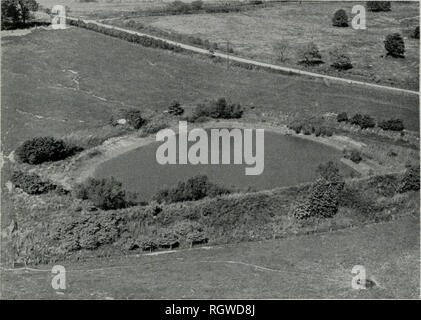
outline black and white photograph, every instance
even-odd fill
[[[254,304],[262,300],[420,300],[420,68],[420,1],[208,0],[1,0],[1,181],[0,300],[160,300],[154,311],[161,318],[217,318],[228,315],[243,318],[259,316],[264,308]]]

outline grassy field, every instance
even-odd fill
[[[299,113],[303,115],[318,115],[328,112],[368,113],[378,119],[394,117],[401,118],[409,129],[418,131],[419,123],[418,96],[408,95],[320,81],[299,77],[233,68],[227,70],[224,64],[217,64],[209,60],[142,47],[86,30],[71,28],[60,31],[35,31],[22,37],[2,37],[2,137],[3,149],[7,154],[26,139],[39,135],[52,135],[61,136],[79,129],[87,129],[103,125],[115,109],[130,106],[143,110],[165,110],[175,98],[184,104],[192,104],[207,98],[226,97],[248,108],[254,108],[253,112]]]
[[[249,243],[201,249],[174,251],[170,254],[131,256],[116,258],[97,259],[82,263],[64,264],[67,276],[67,289],[59,296],[51,287],[51,266],[38,266],[47,272],[1,271],[2,298],[10,299],[23,298],[43,299],[47,298],[60,299],[106,299],[209,298],[386,298],[419,298],[419,216],[415,217],[408,216],[391,222],[370,225],[360,228],[315,235],[308,235],[279,240]],[[366,268],[368,278],[377,284],[371,289],[358,291],[351,288],[352,271],[353,265],[362,265]]]
[[[395,32],[404,32],[409,25],[412,29],[419,24],[418,11],[418,3],[392,3],[392,11],[375,13],[367,11],[367,30],[354,30],[351,26],[347,28],[332,27],[331,17],[335,11],[342,8],[346,10],[350,18],[352,6],[362,2],[354,2],[306,3],[301,4],[295,3],[281,3],[265,8],[236,13],[206,14],[148,17],[137,18],[132,20],[166,31],[199,37],[218,43],[219,47],[225,48],[228,40],[236,54],[261,61],[278,63],[285,66],[297,67],[297,57],[296,52],[302,43],[312,40],[319,46],[325,64],[306,68],[312,71],[348,78],[417,90],[419,73],[419,40],[409,38],[407,33],[404,33],[405,38],[406,55],[405,59],[384,58],[385,52],[383,42],[387,34]],[[330,65],[329,52],[335,48],[340,48],[350,56],[354,68],[347,71],[336,72]],[[274,43],[280,40],[288,41],[288,47],[286,51],[287,61],[283,62],[276,61],[276,56],[273,50]]]
[[[38,0],[37,2],[45,8],[51,8],[55,5],[62,5],[66,6],[70,9],[69,13],[73,16],[99,15],[104,16],[130,12],[141,10],[145,10],[161,8],[165,8],[168,3],[173,2],[173,0],[92,0],[84,2],[83,1],[65,0]],[[201,0],[205,3],[232,2],[232,3],[239,2],[238,0]],[[183,2],[188,3],[192,2],[194,0],[183,0]]]

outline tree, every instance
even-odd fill
[[[20,20],[20,13],[18,5],[16,0],[2,0],[1,5],[1,11],[2,29],[4,29],[6,25],[10,24],[14,26],[18,24]]]
[[[26,22],[30,17],[30,12],[33,11],[37,11],[38,9],[38,3],[34,0],[18,0],[18,3],[21,11],[21,15],[22,23],[25,24]]]
[[[34,0],[2,0],[2,28],[8,24],[14,27],[18,27],[20,25],[25,25],[31,15],[31,11],[38,11],[38,3]]]
[[[334,14],[332,21],[333,26],[340,27],[348,27],[348,17],[346,11],[342,9],[338,9]]]
[[[405,48],[404,41],[402,37],[399,33],[394,33],[386,36],[384,43],[387,54],[393,57],[404,57]]]

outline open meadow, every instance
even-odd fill
[[[332,17],[336,10],[345,9],[350,21],[353,16],[351,10],[353,6],[364,2],[304,2],[293,2],[276,3],[266,7],[247,11],[226,13],[155,16],[114,20],[113,23],[124,23],[132,20],[145,27],[149,26],[163,31],[201,38],[217,43],[219,48],[225,50],[228,42],[234,54],[264,62],[269,62],[296,68],[303,68],[314,72],[409,89],[418,90],[419,62],[419,39],[410,39],[409,32],[419,24],[418,2],[393,2],[391,12],[366,12],[366,30],[354,30],[351,26],[343,28],[332,26]],[[312,40],[319,48],[324,63],[316,66],[306,67],[297,65],[298,60],[297,53],[301,45]],[[386,35],[399,31],[405,38],[405,59],[385,57],[384,42]],[[350,57],[353,69],[337,71],[330,66],[331,62],[330,54],[336,48]],[[278,59],[279,51],[274,50],[274,45],[281,41],[284,45],[282,62]]]
[[[249,71],[239,68],[226,69],[225,65],[187,55],[170,53],[155,49],[146,48],[82,29],[70,28],[66,30],[50,31],[37,31],[21,37],[2,37],[3,56],[2,81],[2,140],[5,153],[9,153],[26,139],[35,136],[48,135],[61,136],[79,129],[94,128],[107,123],[115,108],[132,107],[142,110],[163,111],[175,99],[186,105],[193,104],[207,98],[226,97],[262,114],[270,112],[281,113],[296,113],[313,116],[331,112],[366,113],[380,120],[392,115],[403,120],[408,129],[418,131],[419,117],[418,96],[359,87],[313,80],[302,77],[276,74],[259,71]]]

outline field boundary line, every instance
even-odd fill
[[[205,55],[212,55],[226,60],[230,60],[238,62],[287,73],[301,75],[328,80],[336,82],[340,82],[352,85],[357,85],[372,88],[394,91],[403,93],[419,95],[419,91],[415,91],[401,88],[393,87],[360,81],[326,75],[321,74],[277,65],[240,57],[227,53],[223,53],[216,51],[211,54],[209,50],[190,45],[156,36],[119,27],[99,22],[95,20],[86,20],[70,17],[66,17],[66,19],[77,21],[80,20],[87,24],[90,23],[95,24],[102,27],[140,36],[147,37],[165,42],[179,47],[185,50]]]

